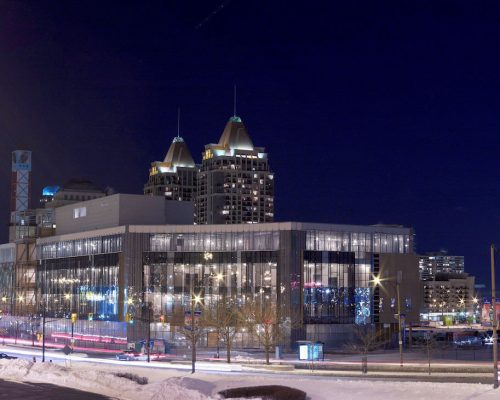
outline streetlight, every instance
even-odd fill
[[[44,297],[42,291],[42,347],[42,362],[45,362],[45,352],[46,336],[45,332],[46,316],[46,311],[48,300],[47,276],[47,268],[46,261],[44,261],[44,282],[43,288],[45,292],[45,301],[43,301]]]
[[[403,345],[401,328],[401,316],[400,293],[400,286],[402,279],[402,271],[397,271],[397,277],[387,278],[383,281],[391,281],[396,284],[397,306],[398,331],[398,341],[400,357],[400,366],[403,367]],[[379,276],[374,276],[373,280],[374,286],[380,285],[383,289],[382,280]]]
[[[498,380],[498,342],[497,344],[498,336],[497,332],[498,326],[496,304],[496,299],[495,276],[495,263],[494,254],[496,250],[494,244],[491,244],[490,250],[491,260],[491,277],[492,299],[493,319],[492,323],[493,333],[493,375],[494,381],[493,386],[495,389],[499,387]]]
[[[195,310],[197,304],[201,303],[202,299],[199,294],[194,294],[193,285],[191,285],[191,302],[190,300],[191,306],[191,331],[192,363],[192,374],[196,373],[195,372],[196,354],[196,349],[197,335],[195,332],[195,318],[194,314]]]

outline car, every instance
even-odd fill
[[[0,359],[9,359],[7,360],[17,359],[17,357],[11,356],[7,355],[9,354],[4,353],[0,353]]]
[[[124,352],[117,354],[116,357],[117,360],[126,361],[131,361],[138,360],[138,358],[140,354],[133,351],[124,351]]]
[[[493,345],[493,337],[488,335],[486,335],[482,337],[482,341],[483,345]]]
[[[469,336],[465,337],[461,337],[453,342],[458,347],[471,347],[482,346],[483,344],[481,338],[474,336]]]

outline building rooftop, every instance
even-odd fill
[[[178,136],[173,139],[173,140],[165,157],[164,162],[167,167],[195,167],[195,163],[190,152],[188,147],[182,137]]]
[[[73,178],[67,182],[62,186],[61,191],[66,191],[64,190],[73,191],[78,191],[99,192],[103,192],[103,190],[89,180],[80,178]]]
[[[106,228],[75,232],[70,234],[61,234],[46,238],[38,239],[36,243],[41,244],[56,242],[62,240],[72,240],[80,238],[121,233],[127,231],[133,233],[200,233],[233,232],[254,232],[277,231],[302,230],[333,232],[355,232],[378,233],[385,233],[411,235],[413,234],[412,228],[404,227],[379,227],[367,225],[347,225],[318,223],[296,222],[288,221],[290,222],[279,222],[252,224],[239,224],[195,225],[182,225],[178,224],[174,225],[164,224],[160,225],[134,224],[129,224]]]
[[[249,136],[247,130],[240,117],[234,116],[229,119],[221,136],[218,145],[224,148],[228,149],[249,150],[253,150],[254,146],[252,141]]]

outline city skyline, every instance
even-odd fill
[[[465,256],[465,271],[477,276],[477,282],[489,284],[489,243],[500,241],[496,228],[500,215],[494,204],[500,189],[494,186],[500,176],[495,159],[499,123],[496,117],[499,57],[486,49],[494,49],[494,33],[499,29],[479,5],[422,3],[418,9],[400,4],[397,18],[367,3],[361,12],[347,5],[324,5],[322,10],[268,5],[263,7],[233,2],[200,27],[196,27],[217,4],[194,8],[179,5],[138,8],[127,4],[105,22],[92,14],[92,6],[82,13],[76,5],[63,5],[59,11],[47,6],[49,2],[4,5],[11,22],[4,29],[0,44],[6,56],[0,63],[3,90],[0,132],[2,147],[0,218],[8,224],[10,152],[18,148],[33,150],[33,203],[44,186],[63,183],[74,177],[83,177],[123,193],[141,193],[151,161],[162,159],[177,131],[177,106],[182,107],[181,134],[198,163],[204,145],[216,141],[233,109],[233,84],[238,84],[238,110],[254,142],[267,148],[276,177],[275,219],[352,224],[396,223],[415,228],[418,253],[447,248],[451,254]],[[272,29],[264,23],[281,10],[280,18]],[[100,8],[101,16],[115,11],[111,4]],[[237,29],[236,16],[244,14],[243,29]],[[1,243],[7,242],[7,228],[0,232]],[[43,50],[26,55],[33,46]]]

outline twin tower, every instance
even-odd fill
[[[228,121],[218,143],[205,145],[201,165],[196,164],[184,140],[179,136],[174,138],[163,162],[158,161],[151,164],[149,179],[144,188],[144,194],[148,195],[163,196],[170,201],[190,201],[194,203],[194,224],[233,224],[274,222],[274,174],[270,171],[267,154],[264,147],[255,147],[240,117],[234,115]]]

